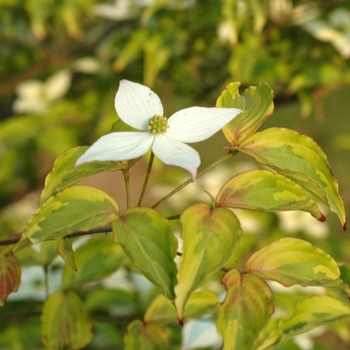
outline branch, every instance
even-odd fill
[[[103,233],[112,232],[112,226],[105,226],[107,227],[102,227],[89,230],[85,231],[78,231],[73,233],[66,236],[64,237],[72,238],[87,235],[92,234]],[[3,246],[15,244],[21,239],[19,238],[14,238],[12,239],[0,240],[0,246]]]

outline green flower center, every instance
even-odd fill
[[[164,133],[168,128],[167,118],[165,116],[161,116],[155,115],[148,121],[147,127],[149,131],[153,134]]]

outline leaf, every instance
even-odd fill
[[[21,268],[18,261],[17,257],[13,255],[9,256],[0,255],[0,307],[4,306],[7,296],[11,293],[17,291],[20,285],[21,281]]]
[[[241,83],[239,82],[235,82],[229,84],[219,97],[216,104],[217,107],[236,108],[242,109],[244,113],[238,116],[229,123],[222,129],[225,136],[229,143],[234,147],[235,147],[241,143],[256,131],[261,125],[273,112],[274,107],[273,100],[273,92],[270,86],[266,83],[261,84],[257,87],[248,87],[241,96],[238,90]]]
[[[48,298],[44,305],[41,320],[41,325],[42,339],[47,349],[80,349],[85,347],[92,339],[92,334],[91,330],[92,326],[87,313],[85,306],[79,297],[73,291],[57,291]]]
[[[16,245],[13,250],[14,251],[29,241],[33,243],[37,243],[41,241],[60,238],[77,231],[84,231],[99,227],[105,226],[118,218],[119,209],[117,203],[106,193],[96,188],[87,186],[75,186],[66,189],[55,196],[48,199],[38,210],[32,217],[25,228],[20,241]]]
[[[181,214],[180,221],[182,226],[183,250],[182,260],[178,275],[178,283],[175,289],[176,296],[175,303],[177,310],[180,324],[184,322],[184,311],[187,300],[193,291],[200,287],[208,276],[219,269],[229,260],[232,255],[233,249],[242,233],[239,221],[236,217],[230,210],[223,208],[216,208],[212,209],[205,204],[197,204],[188,208]]]
[[[152,322],[162,324],[177,323],[177,318],[176,309],[173,303],[167,298],[163,294],[159,294],[152,302],[147,309],[144,318],[144,322],[148,323]]]
[[[221,282],[226,286],[227,294],[224,301],[219,307],[219,313],[217,321],[217,326],[220,334],[224,340],[223,350],[249,350],[253,348],[253,344],[262,328],[267,324],[270,316],[273,312],[273,295],[267,284],[260,278],[251,274],[246,274],[242,275],[236,270],[231,270],[225,274]]]
[[[129,324],[126,335],[124,338],[125,350],[162,350],[171,349],[171,341],[169,333],[164,328],[157,324],[153,323],[142,323],[140,320],[136,320]]]
[[[113,231],[116,242],[122,246],[125,252],[129,257],[136,268],[140,270],[149,280],[159,287],[162,292],[167,298],[174,299],[174,286],[176,282],[176,274],[177,270],[174,260],[177,250],[177,240],[170,230],[168,220],[156,211],[149,208],[133,208],[126,211],[122,217],[113,223]]]
[[[73,271],[70,266],[66,266],[63,271],[62,282],[64,288],[74,288],[90,282],[95,282],[114,273],[127,258],[121,247],[113,242],[111,236],[107,236],[100,238],[94,238],[89,240],[89,241],[75,250],[75,259],[77,270]]]
[[[324,216],[320,211],[316,204],[311,200],[306,198],[305,193],[301,187],[296,183],[282,175],[263,170],[252,170],[237,175],[229,180],[220,190],[216,199],[216,206],[223,207],[239,208],[253,210],[259,210],[268,212],[275,211],[302,210],[308,212],[320,221],[324,221]]]
[[[106,289],[98,288],[100,289],[95,289],[88,294],[85,301],[89,312],[94,312],[98,311],[110,314],[114,316],[125,316],[136,313],[139,309],[139,302],[137,293],[133,290],[115,289]]]
[[[324,295],[322,296],[315,296],[305,299],[299,303],[289,319],[282,321],[278,328],[278,333],[283,339],[288,339],[294,336],[308,331],[321,325],[340,320],[345,318],[349,318],[350,314],[350,309],[348,303],[346,304],[335,298]]]
[[[329,206],[331,210],[337,214],[343,226],[346,231],[346,216],[343,203],[338,190],[338,184],[332,173],[326,156],[320,147],[310,138],[295,131],[282,128],[270,128],[253,135],[243,143],[239,145],[239,151],[253,157],[260,163],[266,165],[284,175],[291,178],[301,186],[309,195],[313,199],[320,200]]]
[[[186,305],[185,312],[185,319],[198,318],[211,313],[217,312],[217,304],[219,303],[219,299],[217,295],[213,292],[209,290],[201,290],[195,292],[191,294]]]
[[[77,269],[74,257],[74,253],[71,242],[70,238],[66,237],[64,237],[58,241],[57,248],[59,254],[66,263],[75,271],[77,271]]]
[[[128,168],[128,161],[116,162],[111,162],[103,161],[85,163],[75,169],[75,164],[77,160],[88,148],[88,146],[83,147],[76,147],[69,149],[61,154],[55,161],[53,169],[47,176],[45,182],[45,186],[41,194],[40,202],[40,206],[51,197],[82,180],[85,178],[103,171],[114,171]]]
[[[292,238],[283,238],[272,242],[251,256],[248,260],[245,267],[245,271],[252,273],[262,278],[276,281],[286,286],[290,286],[295,284],[299,284],[303,286],[310,285],[320,285],[338,279],[340,275],[339,269],[336,263],[331,256],[318,248],[303,240]]]

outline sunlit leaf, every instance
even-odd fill
[[[122,217],[113,223],[113,230],[116,243],[120,244],[133,263],[135,267],[141,271],[150,281],[157,285],[165,296],[174,300],[174,286],[176,282],[176,274],[177,270],[174,260],[177,250],[177,240],[170,230],[168,220],[156,211],[149,208],[133,208],[126,211]]]
[[[43,341],[47,349],[80,349],[85,347],[92,340],[91,324],[85,306],[79,297],[73,291],[57,291],[48,298],[44,305],[41,320],[41,329]]]
[[[105,236],[103,237],[90,239],[88,242],[76,249],[75,254],[75,260],[77,271],[72,270],[70,266],[66,266],[63,271],[62,283],[65,288],[70,288],[82,285],[90,282],[94,282],[110,275],[117,270],[120,266],[127,258],[121,247],[113,242],[111,236]]]
[[[182,260],[178,275],[178,283],[175,289],[176,295],[175,303],[178,313],[179,322],[183,324],[184,310],[187,300],[191,293],[199,287],[205,280],[207,276],[221,268],[231,257],[233,249],[242,233],[239,221],[231,211],[225,208],[216,208],[212,209],[205,204],[196,204],[186,209],[181,215],[180,220],[182,226],[183,250]]]
[[[28,241],[35,243],[45,240],[60,238],[77,231],[83,231],[99,227],[105,226],[118,218],[119,209],[117,203],[106,193],[96,188],[87,186],[73,186],[48,199],[38,210],[32,217],[25,228],[21,239],[14,248],[14,251]]]
[[[58,241],[57,248],[59,254],[66,263],[75,271],[77,270],[77,269],[74,257],[74,252],[72,246],[71,240],[67,237],[64,237]]]
[[[13,292],[16,292],[21,282],[21,268],[18,261],[17,257],[13,255],[9,256],[0,255],[0,307],[4,305],[5,302],[8,295]]]
[[[310,138],[295,131],[282,128],[270,128],[253,135],[243,143],[239,145],[238,150],[253,157],[260,163],[266,165],[284,175],[291,178],[296,182],[300,184],[310,197],[322,201],[329,206],[331,210],[337,214],[343,226],[344,230],[346,229],[346,216],[343,203],[338,190],[338,184],[332,173],[326,156],[320,147]]]
[[[238,145],[254,133],[269,116],[272,115],[274,107],[273,100],[273,92],[271,88],[267,83],[261,84],[257,87],[248,87],[241,96],[238,90],[241,82],[235,82],[229,84],[219,97],[216,105],[217,107],[234,108],[242,109],[245,113],[239,115],[222,129],[225,136],[229,143],[234,147]]]
[[[89,162],[83,164],[77,168],[74,167],[77,160],[88,148],[88,146],[83,147],[76,147],[69,149],[60,155],[55,161],[53,169],[47,176],[45,182],[45,186],[41,194],[40,205],[41,205],[49,198],[82,180],[85,178],[103,171],[114,171],[128,168],[128,161],[114,162],[109,162],[105,161],[101,162]]]
[[[236,270],[231,270],[224,275],[222,282],[226,286],[227,294],[225,300],[219,307],[219,315],[217,321],[218,330],[224,340],[223,350],[236,350],[251,349],[255,340],[262,328],[266,325],[273,310],[273,295],[267,284],[260,278],[251,274],[246,274],[242,275]]]
[[[320,221],[324,221],[324,217],[315,203],[311,199],[307,199],[304,190],[296,183],[282,175],[263,170],[251,170],[237,175],[229,180],[220,190],[216,199],[216,206],[266,211],[277,211],[300,210],[308,212]]]
[[[129,324],[126,336],[124,338],[125,350],[166,350],[171,348],[170,336],[166,329],[162,328],[160,325],[153,323],[143,323],[138,320],[136,320]]]
[[[276,281],[286,286],[295,284],[308,285],[319,285],[326,282],[338,279],[340,275],[339,269],[332,257],[320,249],[303,240],[292,238],[283,238],[272,242],[252,255],[248,260],[245,267],[246,271],[262,278]]]

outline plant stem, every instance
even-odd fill
[[[122,173],[124,178],[126,193],[126,200],[127,208],[128,210],[131,206],[130,195],[130,173],[129,169],[122,169]]]
[[[44,280],[45,296],[47,300],[49,296],[49,289],[48,272],[48,268],[47,266],[43,266],[44,272]]]
[[[140,207],[142,203],[144,196],[145,192],[148,182],[150,175],[151,170],[152,168],[154,157],[154,155],[152,151],[151,153],[148,165],[147,170],[144,181],[140,196],[137,206],[138,207]]]
[[[198,172],[196,179],[203,175],[212,169],[230,158],[239,152],[235,150],[231,150],[225,155],[224,155],[216,161],[205,168],[202,171]],[[192,178],[190,178],[177,187],[160,200],[153,205],[152,208],[154,209],[161,205],[164,202],[181,190],[194,181]]]

